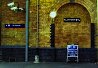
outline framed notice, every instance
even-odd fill
[[[69,61],[69,57],[70,58],[76,57],[77,59],[77,63],[78,61],[78,45],[70,44],[72,45],[67,45],[67,62]]]

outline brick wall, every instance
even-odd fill
[[[25,45],[25,28],[17,28],[19,29],[13,28],[6,28],[4,27],[6,23],[7,24],[24,24],[25,22],[25,13],[22,12],[16,13],[15,12],[10,10],[10,8],[6,5],[11,1],[7,0],[2,0],[2,17],[1,30],[1,37],[2,41],[1,39],[1,45]],[[20,1],[19,2],[17,1],[14,2],[18,2],[20,7],[26,8],[25,7],[25,0],[22,0]]]
[[[4,24],[14,23],[18,23],[23,24],[25,23],[25,13],[21,12],[17,13],[15,13],[8,8],[10,7],[7,7],[7,2],[8,4],[10,0],[2,0],[2,16],[1,31],[1,36],[2,40],[1,41],[1,45],[25,45],[25,28],[19,29],[8,29],[4,28]],[[70,0],[40,0],[39,5],[39,46],[42,47],[50,47],[50,29],[51,19],[49,15],[50,13],[53,9],[57,10],[63,5],[70,2]],[[36,6],[37,8],[36,4],[36,0],[30,0],[29,15],[30,15],[29,18],[29,46],[31,47],[35,47],[37,44],[37,40],[36,35],[37,37],[36,33],[37,34],[36,16],[37,12],[35,11],[37,11]],[[85,7],[86,7],[90,14],[91,18],[91,23],[97,23],[96,12],[96,0],[85,0],[87,1],[81,0],[75,0],[76,3],[80,3],[81,4]],[[25,7],[25,0],[17,1],[19,0],[14,0],[15,2],[19,2],[20,7],[26,8]],[[97,43],[96,45],[98,45]],[[63,47],[65,47],[64,45]]]

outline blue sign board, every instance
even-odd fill
[[[78,45],[68,45],[67,50],[67,55],[71,57],[79,56],[78,55]]]
[[[5,24],[5,28],[25,28],[25,24]]]

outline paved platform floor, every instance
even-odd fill
[[[24,62],[8,62],[10,63],[6,62],[0,62],[0,68],[98,68],[98,64],[92,63],[71,63],[57,62],[48,62],[40,63],[36,64],[31,62],[26,63]]]

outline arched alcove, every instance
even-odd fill
[[[78,44],[80,48],[90,48],[91,46],[91,25],[90,27],[91,23],[91,20],[90,15],[86,8],[82,5],[77,3],[68,3],[66,4],[65,4],[58,9],[57,14],[57,15],[54,21],[55,23],[55,47],[66,47],[68,43],[69,44]],[[80,18],[80,22],[64,22],[64,18]]]

